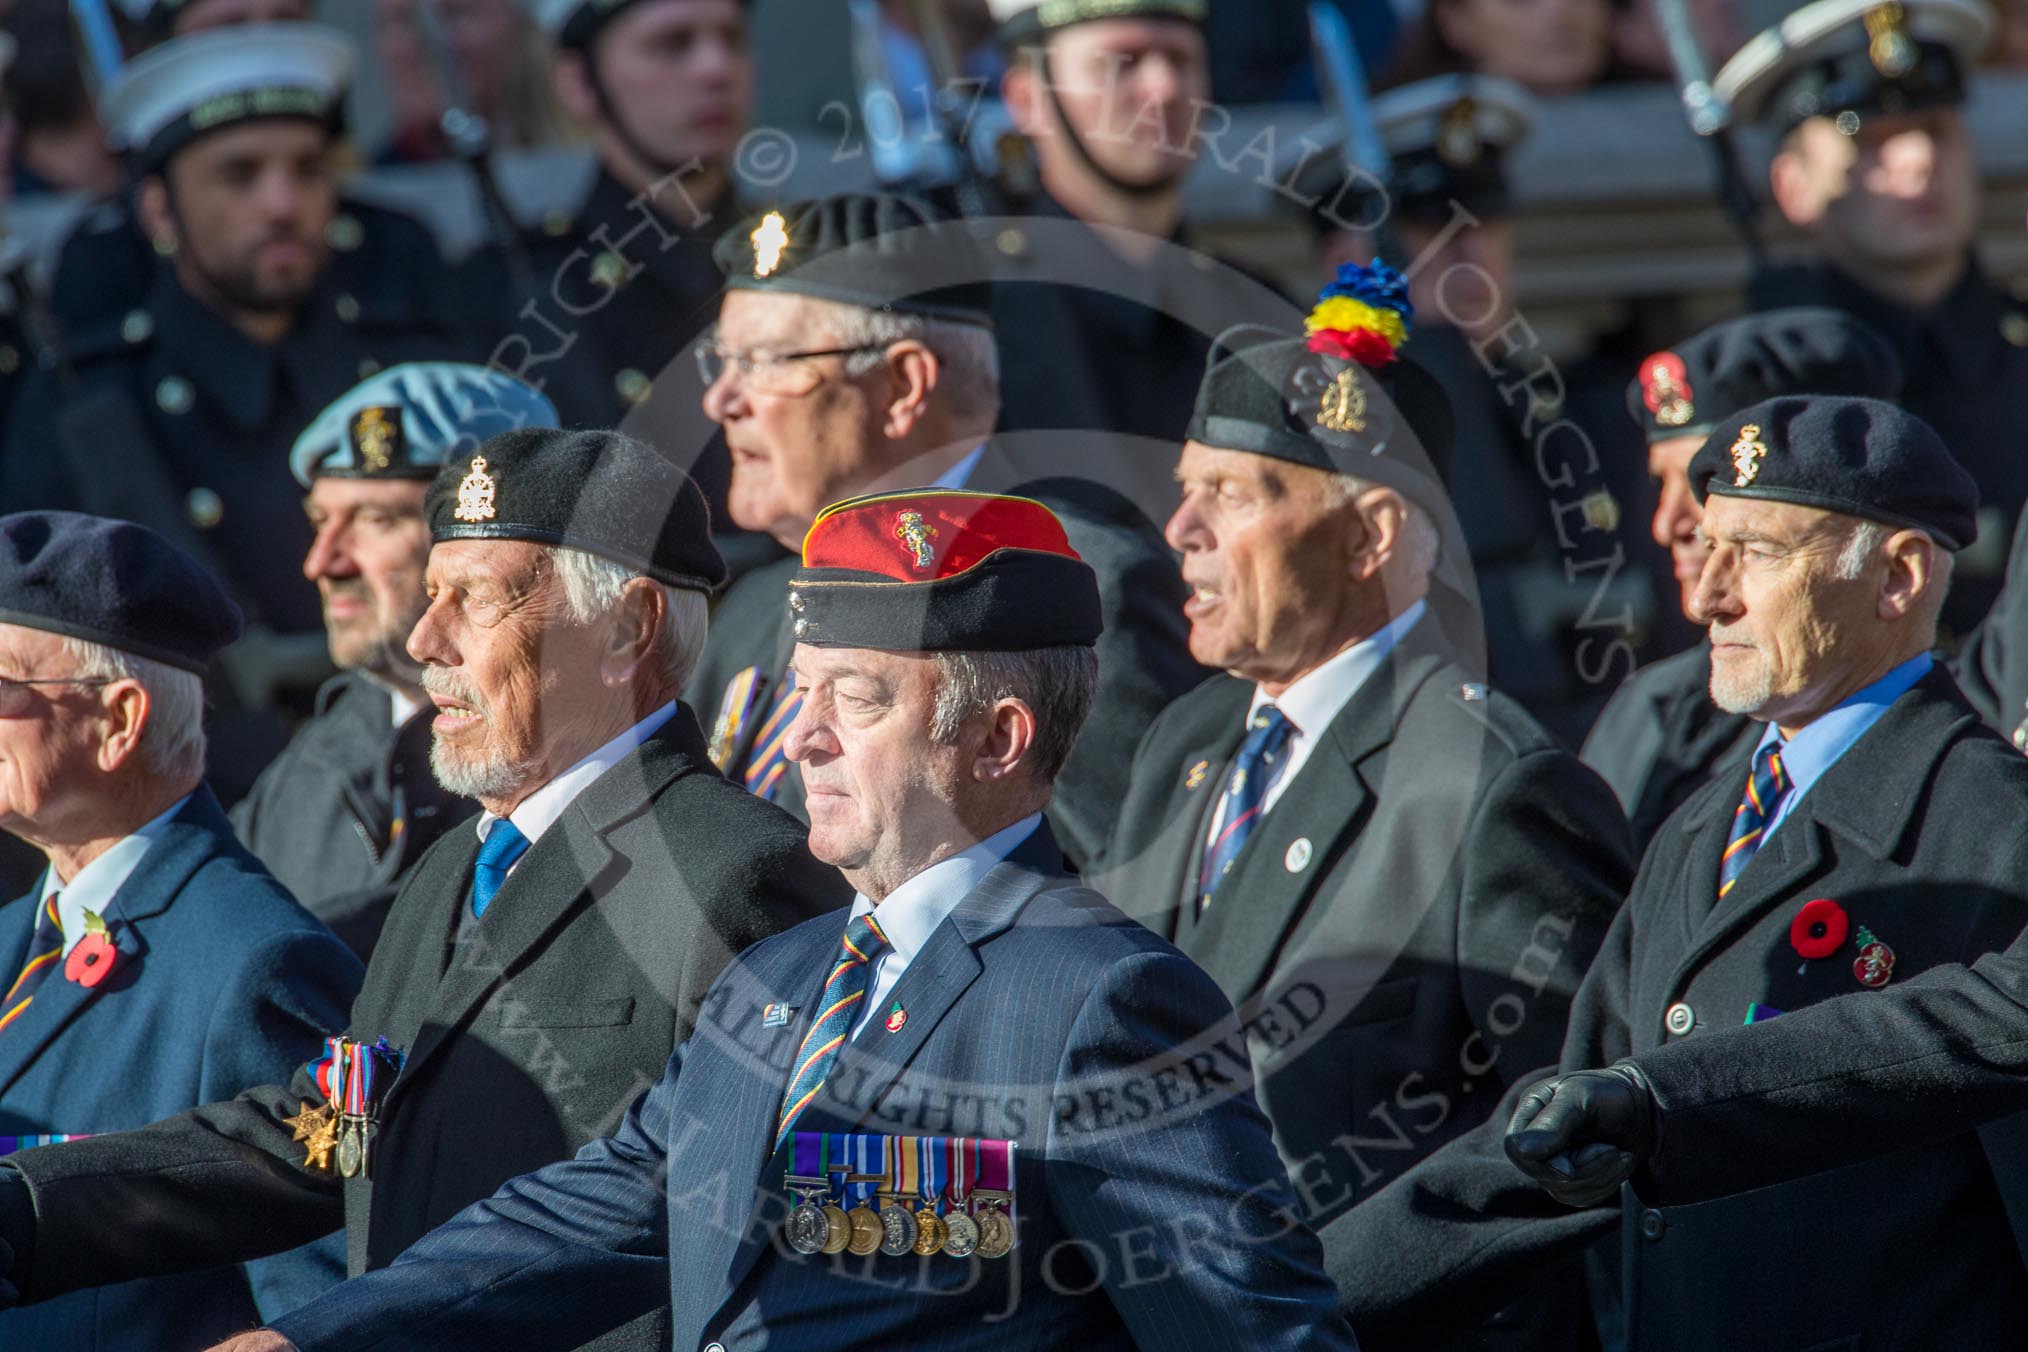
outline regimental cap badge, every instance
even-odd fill
[[[458,520],[473,523],[491,520],[496,516],[496,482],[487,472],[488,462],[484,456],[473,458],[468,474],[459,483],[457,493],[457,505],[452,515]]]
[[[775,272],[790,241],[785,217],[778,211],[768,211],[750,237],[754,252],[753,275],[757,278],[766,278]]]
[[[1454,168],[1465,169],[1476,165],[1483,156],[1484,147],[1478,126],[1478,104],[1469,97],[1460,97],[1441,112],[1434,144],[1435,153],[1442,162]]]
[[[1734,487],[1744,487],[1750,485],[1758,475],[1760,462],[1769,452],[1767,445],[1760,439],[1761,429],[1758,424],[1749,423],[1742,426],[1737,438],[1729,450],[1735,471]]]
[[[1363,432],[1366,427],[1367,397],[1355,367],[1349,366],[1337,372],[1321,394],[1316,418],[1317,424],[1329,430],[1341,432]]]
[[[388,470],[398,457],[402,440],[401,408],[392,406],[372,405],[358,410],[350,424],[349,433],[358,468],[367,473],[380,473]]]
[[[1869,37],[1868,56],[1878,73],[1886,79],[1897,79],[1908,74],[1916,65],[1918,50],[1906,27],[1907,20],[1904,5],[1897,0],[1890,0],[1867,11],[1863,21]]]
[[[938,533],[935,527],[927,524],[919,512],[905,511],[898,515],[894,535],[912,555],[914,567],[919,570],[928,570],[935,562],[933,543]]]
[[[1642,366],[1643,401],[1659,425],[1666,427],[1680,427],[1688,424],[1694,414],[1694,392],[1688,379],[1686,365],[1675,352],[1664,351],[1651,356]]]

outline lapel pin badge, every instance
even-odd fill
[[[777,1028],[789,1026],[796,1012],[793,1007],[779,1003],[770,1003],[763,1008],[762,1028]]]
[[[1298,837],[1287,849],[1284,859],[1286,869],[1291,873],[1300,873],[1306,868],[1313,856],[1313,845],[1308,837]]]
[[[893,1006],[885,1021],[885,1026],[888,1032],[896,1033],[902,1030],[906,1023],[907,1019],[906,1011],[900,1003],[896,1002]]]
[[[118,952],[109,937],[108,928],[102,916],[87,909],[85,913],[86,932],[73,947],[65,963],[65,975],[68,980],[89,989],[101,983],[112,972]]]
[[[1200,787],[1206,780],[1209,766],[1208,760],[1200,760],[1191,767],[1186,777],[1185,786],[1186,790],[1194,790]]]

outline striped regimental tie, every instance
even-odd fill
[[[1718,895],[1721,900],[1728,894],[1758,849],[1770,820],[1791,783],[1780,754],[1780,742],[1765,743],[1756,753],[1744,796],[1735,814],[1727,846],[1721,860]]]
[[[1252,717],[1226,789],[1217,833],[1205,851],[1200,877],[1200,907],[1207,906],[1261,818],[1268,789],[1273,782],[1295,727],[1275,705],[1265,703]]]
[[[785,672],[777,688],[767,719],[754,740],[742,778],[747,790],[765,801],[774,801],[781,779],[787,772],[790,764],[785,751],[786,733],[802,703],[804,693],[795,684],[793,674]]]
[[[29,947],[29,957],[4,997],[0,997],[0,1030],[6,1029],[30,1004],[37,988],[62,960],[64,939],[57,908],[59,894],[53,893],[42,903]]]
[[[784,1096],[776,1143],[777,1150],[790,1135],[795,1122],[823,1086],[859,1016],[866,995],[873,958],[885,948],[888,942],[871,913],[853,918],[847,926],[838,957],[823,989],[819,1011],[797,1052],[797,1067]]]

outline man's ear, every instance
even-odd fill
[[[1024,49],[1013,54],[1002,77],[1002,101],[1017,130],[1032,140],[1046,131],[1043,103],[1046,91],[1043,86],[1044,76],[1039,59],[1039,49]]]
[[[1937,557],[1938,545],[1921,531],[1903,530],[1892,534],[1881,548],[1887,567],[1876,606],[1878,617],[1884,620],[1898,620],[1917,610],[1942,582]]]
[[[984,783],[1003,781],[1017,774],[1028,772],[1033,755],[1038,727],[1034,712],[1024,701],[1004,697],[978,716],[986,721],[986,736],[973,759],[972,772],[974,780]]]
[[[1769,182],[1771,197],[1781,215],[1792,225],[1801,230],[1813,230],[1822,220],[1828,203],[1817,185],[1807,153],[1799,144],[1800,129],[1786,137],[1770,161]]]
[[[142,179],[136,198],[138,219],[143,231],[159,253],[166,255],[175,252],[180,241],[166,182],[161,176],[151,174]]]
[[[1346,507],[1356,514],[1362,526],[1361,538],[1353,548],[1348,561],[1353,580],[1363,582],[1375,578],[1400,550],[1406,533],[1408,512],[1406,500],[1394,490],[1382,487],[1373,487],[1357,495]]]
[[[651,578],[637,577],[628,582],[600,655],[601,677],[606,685],[616,687],[629,681],[656,650],[660,636],[672,622],[666,594]]]
[[[885,368],[889,377],[888,401],[883,426],[884,433],[893,440],[903,439],[917,426],[928,410],[930,401],[941,375],[941,363],[935,352],[921,342],[910,339],[891,344],[885,351]]]
[[[152,714],[152,701],[146,689],[137,680],[125,679],[110,683],[100,690],[101,705],[107,720],[107,731],[100,743],[97,755],[97,768],[106,773],[117,771],[137,753],[147,723]]]
[[[602,116],[601,104],[593,84],[591,70],[583,55],[575,51],[562,51],[556,54],[552,69],[552,84],[559,103],[572,118],[587,127],[595,126]]]

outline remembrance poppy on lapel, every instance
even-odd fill
[[[96,986],[108,976],[115,965],[117,951],[111,941],[104,920],[96,913],[87,911],[85,915],[87,931],[73,947],[65,962],[65,975],[67,979],[88,989]]]
[[[1848,916],[1840,904],[1831,899],[1819,898],[1805,903],[1793,921],[1790,930],[1791,945],[1805,960],[1826,958],[1836,952],[1844,942],[1849,930]]]

